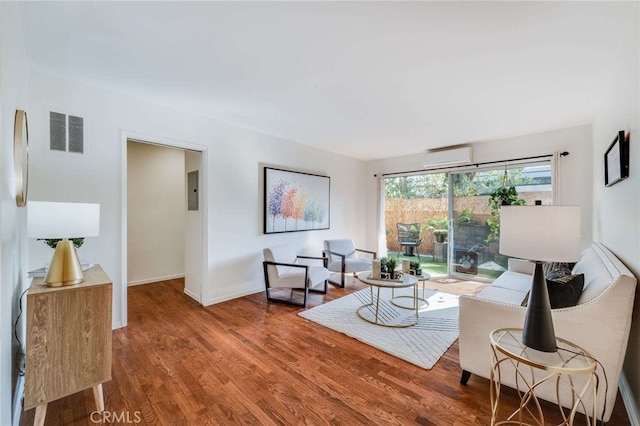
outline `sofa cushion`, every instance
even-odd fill
[[[270,282],[271,287],[301,288],[308,287],[312,287],[320,283],[329,278],[329,272],[326,268],[319,266],[308,266],[308,280],[306,285],[304,281],[305,273],[305,268],[291,267],[284,267],[285,271],[279,275],[276,279]]]
[[[345,261],[345,272],[347,273],[358,272],[372,269],[372,260],[364,258],[346,258]],[[329,263],[328,268],[329,270],[335,272],[341,272],[342,268],[342,262],[340,261]]]
[[[532,282],[532,275],[516,272],[506,271],[491,284],[491,287],[496,287],[509,289],[518,291],[524,293],[530,290]],[[516,303],[519,304],[520,302]]]
[[[483,289],[476,297],[481,299],[485,299],[515,305],[521,305],[523,298],[529,293],[521,291],[502,287],[497,287],[492,285]]]
[[[568,263],[554,262],[546,262],[543,267],[544,274],[547,280],[557,278],[566,275],[571,275],[571,267]]]
[[[277,246],[263,249],[263,254],[265,262],[266,261],[282,263],[290,263],[292,264],[297,263],[297,257],[296,253],[293,248],[289,245],[281,245]],[[275,268],[276,274],[274,278],[282,274],[289,272],[290,268],[282,265],[277,265]],[[270,265],[269,268],[271,271],[274,265]]]
[[[508,258],[508,271],[520,273],[522,274],[533,275],[535,267],[535,263],[528,260],[521,259],[515,258]]]
[[[350,239],[335,239],[331,240],[324,240],[324,249],[339,254],[344,255],[346,259],[357,258],[355,245],[354,240]],[[328,255],[329,263],[337,262],[342,260],[341,256],[334,255],[330,253]]]
[[[598,296],[615,281],[617,280],[619,273],[616,269],[616,267],[609,264],[605,265],[605,261],[608,262],[606,254],[601,253],[602,249],[597,246],[593,246],[582,252],[581,257],[572,270],[573,275],[584,274],[585,278],[584,287],[580,298],[579,303],[584,303]],[[616,276],[612,275],[612,271],[616,273]]]
[[[547,279],[547,286],[552,310],[553,309],[574,306],[576,305],[581,295],[584,284],[584,274],[580,274],[576,275],[566,275],[551,279]]]

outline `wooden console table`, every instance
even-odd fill
[[[104,410],[104,402],[101,384],[111,379],[112,341],[112,282],[98,264],[84,272],[84,281],[78,285],[58,287],[47,287],[41,278],[34,279],[27,296],[26,367],[24,410],[36,408],[34,425],[44,425],[47,403],[92,387],[98,412]]]

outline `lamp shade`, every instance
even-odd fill
[[[99,235],[100,213],[100,205],[89,203],[75,203],[30,201],[28,205],[27,218],[27,235],[29,238],[52,239],[93,237]]]
[[[534,261],[555,262],[573,262],[578,260],[580,255],[580,207],[576,206],[501,206],[500,211],[500,253],[510,256]]]
[[[523,329],[522,341],[524,345],[537,350],[547,352],[557,352],[557,346],[548,292],[541,262],[572,262],[578,260],[580,253],[580,208],[576,206],[503,206],[500,210],[500,253],[507,255],[535,261],[535,266]]]

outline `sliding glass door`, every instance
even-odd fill
[[[507,267],[507,258],[500,254],[499,241],[499,206],[504,195],[509,198],[507,203],[533,205],[537,202],[544,205],[552,205],[551,170],[549,162],[527,165],[519,165],[506,168],[459,172],[450,174],[452,190],[451,196],[449,248],[449,274],[456,277],[470,279],[493,280],[503,273]]]
[[[406,176],[393,177],[385,179],[385,219],[386,239],[389,256],[408,259],[412,261],[421,263],[421,268],[433,275],[448,275],[446,240],[448,232],[449,214],[449,175],[444,173],[434,173]]]
[[[420,262],[422,269],[436,276],[452,276],[463,279],[484,280],[493,280],[506,269],[507,258],[499,254],[499,209],[491,207],[492,194],[509,193],[514,201],[533,205],[537,201],[545,205],[552,204],[551,170],[549,161],[507,167],[466,170],[457,172],[435,173],[385,178],[385,226],[389,256]]]

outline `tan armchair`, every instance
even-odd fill
[[[341,273],[341,280],[339,283],[329,279],[329,283],[344,288],[345,286],[345,273],[355,273],[372,269],[372,260],[377,258],[376,252],[356,248],[353,239],[335,239],[324,241],[324,245],[323,256],[328,260],[327,268],[332,272],[337,272]],[[363,258],[357,256],[357,252],[365,253],[372,256],[372,258]]]
[[[309,292],[327,293],[327,283],[330,273],[324,266],[314,266],[301,263],[301,259],[308,262],[317,261],[324,265],[326,261],[323,257],[301,256],[296,255],[295,251],[287,245],[263,249],[264,260],[263,264],[265,285],[267,300],[299,306],[306,307]],[[271,296],[274,290],[280,293],[286,289],[290,290],[289,298],[279,298]],[[296,293],[302,293],[302,301],[296,301]],[[317,287],[323,284],[322,288]]]

